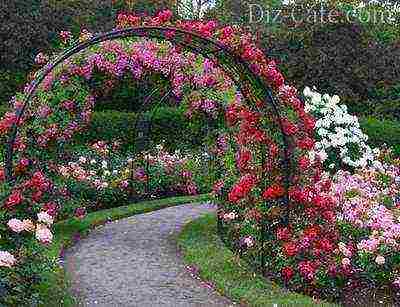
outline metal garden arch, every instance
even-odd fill
[[[142,37],[169,41],[173,44],[180,46],[196,54],[200,54],[207,58],[218,60],[218,66],[235,82],[245,99],[260,111],[256,104],[260,100],[265,101],[277,118],[278,128],[283,141],[283,156],[282,165],[284,176],[284,184],[286,192],[284,198],[284,202],[287,208],[289,201],[289,189],[291,181],[291,168],[290,141],[289,137],[285,134],[279,106],[274,97],[271,89],[258,75],[254,73],[248,63],[239,56],[230,50],[224,45],[212,39],[204,37],[196,33],[173,27],[142,26],[115,30],[104,34],[100,34],[84,42],[75,45],[65,51],[41,70],[38,75],[32,82],[22,102],[22,107],[17,112],[17,121],[12,126],[6,147],[5,166],[5,175],[6,181],[12,184],[14,180],[13,167],[14,146],[18,132],[18,125],[31,101],[35,96],[40,84],[57,66],[77,53],[99,43],[123,38],[136,37]],[[287,224],[289,217],[289,210],[286,210],[282,222]],[[172,37],[167,34],[172,32],[176,35]],[[257,90],[258,96],[254,95],[255,90]]]

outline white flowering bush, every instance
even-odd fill
[[[368,136],[362,132],[359,122],[357,117],[348,113],[347,106],[340,103],[340,97],[336,95],[332,96],[326,94],[322,95],[316,91],[306,87],[303,93],[305,97],[305,110],[316,118],[316,142],[314,150],[310,151],[310,159],[313,160],[319,158],[326,168],[332,171],[336,171],[345,168],[362,168],[376,164],[376,157],[379,152],[379,149],[373,149],[367,144]]]

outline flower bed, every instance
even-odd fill
[[[390,152],[382,151],[378,161],[373,164],[377,167],[360,169],[356,172],[340,171],[332,177],[329,173],[323,173],[316,185],[311,189],[292,189],[291,196],[297,207],[297,211],[291,214],[288,226],[274,226],[263,218],[261,212],[262,208],[258,206],[244,206],[244,202],[232,197],[219,213],[222,225],[225,241],[253,265],[260,269],[270,278],[293,290],[333,301],[339,301],[345,303],[364,303],[383,301],[388,304],[397,304],[400,290],[399,270],[400,266],[399,250],[400,246],[400,161],[392,158]],[[262,195],[267,201],[279,193],[279,189],[266,189]],[[245,198],[253,197],[244,188]],[[251,183],[243,182],[244,187]],[[229,194],[236,193],[234,188]]]
[[[70,192],[70,197],[75,200],[78,206],[90,211],[94,211],[107,207],[121,206],[127,203],[148,199],[185,195],[195,195],[200,192],[207,192],[206,181],[207,174],[203,173],[199,157],[193,154],[170,153],[161,145],[156,146],[155,149],[135,155],[118,151],[119,143],[108,144],[103,141],[98,141],[85,150],[82,149],[61,163],[54,166],[56,173],[61,176],[60,181]],[[71,208],[66,209],[71,215]]]

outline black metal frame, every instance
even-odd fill
[[[253,72],[249,64],[226,46],[215,40],[204,37],[196,33],[173,27],[142,26],[123,29],[118,29],[104,34],[100,34],[84,42],[76,44],[55,58],[52,62],[48,64],[38,73],[36,78],[32,81],[24,98],[22,108],[17,111],[17,120],[11,129],[8,141],[5,159],[5,173],[6,181],[12,184],[14,180],[13,167],[14,146],[18,132],[18,126],[26,110],[29,106],[30,101],[34,98],[41,83],[57,66],[77,53],[101,42],[125,38],[131,38],[136,37],[141,38],[160,39],[168,41],[196,54],[200,54],[207,58],[218,60],[218,67],[227,74],[238,87],[245,99],[255,108],[260,112],[265,114],[265,110],[261,110],[256,104],[257,100],[263,99],[276,117],[278,128],[281,134],[283,142],[283,156],[282,166],[285,177],[284,184],[286,192],[283,200],[286,210],[281,222],[287,225],[289,221],[289,189],[291,181],[291,165],[290,140],[284,131],[280,108],[274,97],[272,90],[260,76]],[[250,87],[258,91],[262,90],[261,97],[254,97],[247,92]],[[222,221],[218,220],[219,231],[222,235]],[[176,33],[172,37],[166,34],[171,32]],[[262,237],[264,241],[266,233],[262,233]],[[262,232],[267,231],[263,225]],[[186,40],[190,36],[190,43]]]

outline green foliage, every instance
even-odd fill
[[[396,121],[386,120],[381,121],[377,119],[372,117],[366,118],[360,118],[360,124],[364,132],[369,136],[369,140],[370,144],[379,147],[386,145],[394,148],[395,154],[400,157],[400,122]]]
[[[362,104],[350,104],[350,108],[349,108],[351,112],[359,115],[365,117],[373,117],[382,120],[388,119],[389,120],[400,121],[400,100],[398,96],[397,99],[386,99],[382,100],[378,98],[374,100],[367,101]]]
[[[102,140],[110,142],[115,141],[119,139],[125,144],[131,143],[134,138],[136,118],[137,118],[136,114],[132,113],[128,113],[115,111],[108,111],[106,112],[95,112],[93,115],[92,120],[88,129],[79,136],[75,138],[82,144],[96,141],[101,139]]]
[[[190,148],[197,148],[201,146],[205,137],[205,130],[199,125],[191,125],[182,110],[171,107],[160,107],[148,112],[152,122],[150,134],[151,144],[157,144],[164,143],[169,150],[175,150],[179,148],[187,149]],[[94,112],[90,126],[79,136],[75,138],[79,144],[83,144],[100,140],[104,140],[109,142],[119,140],[123,143],[123,147],[127,149],[131,148],[135,139],[135,128],[137,117],[136,113],[128,113],[116,111],[105,111],[103,112]]]
[[[0,92],[0,106],[1,108],[3,102],[9,101],[11,97],[15,95],[15,92],[25,84],[26,73],[25,71],[17,70],[13,71],[2,68],[0,68],[0,85],[1,83]],[[0,109],[0,116],[2,110]]]

